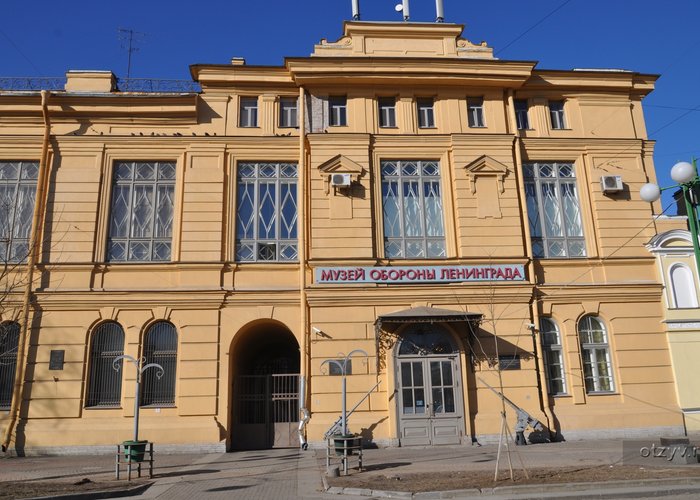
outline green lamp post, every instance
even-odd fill
[[[688,224],[691,236],[696,264],[697,272],[700,273],[700,245],[698,241],[698,225],[697,208],[699,200],[694,199],[694,192],[697,187],[700,187],[700,177],[698,177],[695,159],[693,163],[683,162],[676,163],[671,170],[671,178],[678,184],[672,186],[661,188],[657,184],[651,183],[644,184],[640,190],[640,195],[643,200],[651,203],[659,199],[662,191],[674,188],[681,188],[688,218]]]

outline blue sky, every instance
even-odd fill
[[[34,2],[7,2],[2,8],[4,21],[0,26],[0,76],[62,76],[68,69],[101,69],[114,71],[119,77],[126,77],[127,55],[118,37],[117,28],[129,28],[142,33],[132,60],[131,77],[174,79],[190,79],[189,65],[197,63],[227,64],[232,56],[243,56],[248,64],[281,65],[285,56],[308,56],[321,38],[336,39],[342,34],[342,22],[351,17],[351,0],[272,0],[252,2],[241,0],[192,2],[153,0],[106,2],[75,0],[64,2],[41,0]],[[700,2],[693,0],[504,0],[487,2],[444,0],[445,21],[466,25],[464,36],[473,42],[486,41],[501,59],[540,61],[537,68],[556,69],[587,68],[619,68],[662,75],[654,92],[644,102],[649,138],[656,140],[655,166],[662,186],[672,184],[668,172],[673,163],[700,155],[700,28]],[[359,0],[363,21],[401,21],[394,7],[400,0]],[[435,0],[410,0],[411,21],[430,22],[435,18]]]

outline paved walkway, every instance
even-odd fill
[[[323,491],[322,475],[325,469],[324,451],[319,450],[282,449],[199,455],[156,455],[154,484],[138,498],[194,500],[198,498],[257,499],[310,499],[325,500],[376,497],[382,494],[344,490],[340,496]],[[461,470],[494,470],[497,449],[495,445],[476,446],[466,445],[450,447],[374,449],[365,451],[365,473],[387,476],[418,472]],[[94,481],[110,481],[114,479],[114,456],[73,456],[69,457],[42,457],[0,459],[0,481],[53,480],[78,480],[86,477]],[[515,448],[528,467],[581,466],[621,463],[623,456],[623,442],[619,440],[605,440],[542,444]],[[494,500],[498,498],[546,498],[583,497],[583,491],[566,491],[566,485],[550,492],[521,489],[489,493],[462,492],[450,498],[468,498],[473,495]],[[670,495],[673,491],[691,498],[700,498],[700,481],[670,481],[661,491]],[[646,496],[638,484],[627,484],[628,497],[642,498]],[[606,489],[606,484],[592,484],[585,489],[595,489],[600,493]],[[422,494],[414,498],[443,498],[446,494]],[[611,498],[623,498],[623,490],[616,490]],[[514,467],[519,465],[518,457],[513,455]],[[504,456],[502,470],[506,467]]]

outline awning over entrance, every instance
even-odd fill
[[[467,327],[459,335],[469,344],[469,334],[474,335],[483,316],[482,314],[423,306],[398,311],[378,316],[375,322],[375,337],[377,352],[377,370],[385,361],[385,355],[392,347],[398,338],[394,332],[403,324],[412,323],[464,323]]]
[[[375,322],[376,327],[381,329],[381,325],[385,323],[424,323],[447,322],[477,322],[481,320],[482,314],[478,313],[474,313],[438,308],[422,306],[422,307],[411,308],[379,316]]]

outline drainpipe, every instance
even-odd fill
[[[523,209],[522,214],[526,216],[522,218],[522,223],[525,241],[526,254],[529,258],[527,266],[530,279],[534,281],[535,273],[530,230],[525,210],[526,200],[522,170],[522,158],[521,141],[517,127],[514,103],[514,89],[509,89],[507,94],[508,118],[514,138],[513,148],[514,152],[516,178],[519,184],[518,195],[520,205]],[[540,406],[547,420],[547,427],[551,430],[551,425],[556,421],[550,407],[549,393],[546,387],[542,347],[535,334],[535,329],[539,330],[539,302],[536,285],[533,281],[532,292],[532,297],[530,301],[530,313],[534,326],[531,332],[533,336],[533,349],[535,358]]]
[[[26,282],[22,304],[22,317],[20,325],[20,334],[18,346],[16,370],[10,410],[10,419],[4,433],[2,444],[2,451],[6,453],[12,440],[12,433],[19,418],[26,368],[25,352],[28,352],[30,308],[35,267],[40,253],[44,222],[45,199],[48,192],[49,167],[48,162],[50,131],[50,122],[48,109],[49,91],[41,90],[41,103],[44,126],[44,131],[38,176],[34,210],[31,229]]]
[[[300,203],[299,217],[297,222],[298,226],[299,285],[300,291],[300,317],[301,349],[299,393],[299,405],[300,419],[298,430],[301,449],[306,450],[308,446],[305,434],[305,428],[310,416],[310,412],[307,406],[308,396],[308,381],[310,370],[310,345],[309,316],[306,286],[308,228],[308,219],[309,192],[307,188],[305,134],[305,93],[304,86],[299,87],[299,157],[298,180],[299,192],[298,199]]]

